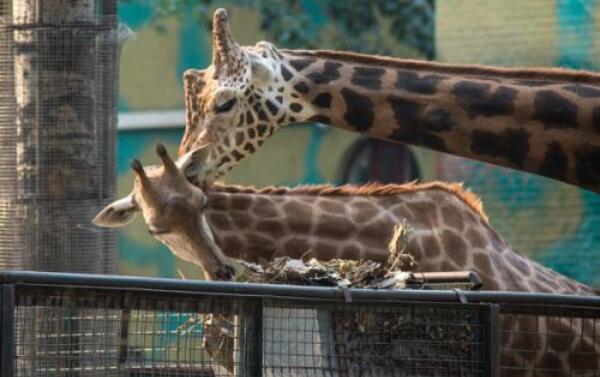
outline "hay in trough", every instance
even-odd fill
[[[320,286],[336,286],[354,288],[403,289],[409,276],[408,270],[415,266],[414,258],[407,250],[408,241],[410,237],[410,229],[405,222],[396,226],[391,240],[388,247],[390,252],[387,262],[383,263],[367,260],[357,260],[335,259],[328,261],[322,261],[312,258],[307,261],[285,257],[278,257],[271,260],[262,260],[259,264],[240,261],[240,270],[236,277],[237,281],[244,282]]]

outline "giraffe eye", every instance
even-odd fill
[[[236,102],[236,98],[234,98],[227,100],[228,101],[216,105],[215,107],[215,111],[219,113],[226,112],[232,109],[234,105]]]

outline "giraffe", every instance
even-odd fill
[[[559,274],[519,254],[491,228],[478,197],[456,184],[438,182],[391,185],[370,184],[361,186],[307,186],[294,188],[270,187],[262,189],[214,184],[206,191],[188,181],[195,177],[210,150],[200,148],[187,153],[176,162],[172,161],[163,146],[156,147],[163,166],[143,166],[136,159],[131,164],[136,176],[133,190],[131,194],[108,205],[93,221],[99,226],[118,227],[131,221],[136,211],[141,211],[151,233],[168,246],[175,255],[202,267],[210,279],[230,280],[234,272],[224,256],[252,261],[277,255],[298,258],[311,256],[323,260],[336,258],[384,261],[387,257],[387,245],[395,225],[407,219],[413,234],[407,247],[416,261],[415,272],[470,270],[478,274],[485,289],[492,290],[544,292],[584,295],[595,295],[593,289]],[[575,367],[592,371],[600,367],[600,328],[588,320],[561,318],[502,317],[502,365],[507,367],[501,374],[508,376],[520,375],[517,367],[525,365],[568,372]],[[534,376],[534,369],[522,369],[523,375]],[[554,337],[535,337],[531,334],[554,334]],[[514,351],[536,349],[536,354]]]
[[[268,42],[259,42],[255,46],[241,47],[233,39],[229,29],[227,11],[218,8],[213,17],[213,63],[204,70],[191,69],[184,73],[186,127],[179,151],[182,155],[200,145],[210,144],[209,158],[198,176],[211,183],[260,147],[279,127],[302,122],[319,122],[389,141],[407,143],[548,177],[600,193],[600,74],[556,68],[536,68],[520,69],[466,65],[454,65],[333,51],[280,50]]]
[[[137,177],[131,194],[110,204],[102,210],[94,220],[97,225],[112,227],[128,224],[138,210],[142,212],[151,232],[162,240],[168,233],[180,233],[170,228],[191,222],[191,217],[178,214],[195,210],[202,215],[191,226],[201,226],[203,235],[210,234],[215,245],[200,245],[193,239],[194,247],[220,249],[225,256],[253,262],[278,256],[301,257],[314,257],[320,260],[343,259],[369,259],[385,263],[388,256],[387,247],[395,225],[407,220],[413,235],[408,247],[413,254],[417,266],[415,272],[428,272],[469,270],[477,272],[485,288],[493,290],[545,292],[594,295],[594,290],[557,273],[519,254],[491,226],[477,196],[463,189],[461,185],[441,182],[398,184],[368,184],[360,186],[347,185],[334,187],[328,185],[300,186],[295,188],[269,187],[258,190],[250,187],[211,185],[206,192],[183,180],[193,178],[207,157],[209,148],[199,148],[186,154],[176,162],[168,164],[169,158],[164,146],[158,145],[157,151],[163,163],[162,167],[149,166],[142,169],[140,161],[134,160],[131,165]],[[202,266],[203,262],[194,261],[193,251],[175,252],[178,257]],[[176,247],[172,241],[166,244],[179,249],[185,240]],[[175,175],[175,166],[184,172]]]

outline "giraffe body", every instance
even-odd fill
[[[227,256],[250,261],[268,260],[275,256],[298,258],[311,256],[321,260],[340,259],[369,259],[382,262],[388,258],[388,245],[395,225],[406,220],[412,231],[412,237],[407,249],[414,257],[417,265],[415,272],[429,272],[471,270],[478,273],[485,289],[493,290],[546,292],[580,294],[594,294],[592,289],[565,277],[519,254],[490,226],[477,197],[461,189],[461,185],[433,182],[425,184],[346,186],[308,186],[291,189],[274,187],[258,190],[242,187],[213,185],[208,194],[208,205],[204,211],[217,243]]]
[[[181,144],[180,155],[208,142],[211,153],[199,176],[201,180],[212,181],[236,165],[240,160],[253,153],[281,126],[310,121],[328,124],[389,141],[412,144],[545,176],[600,192],[600,74],[552,68],[517,69],[445,64],[330,51],[279,50],[269,43],[261,42],[252,47],[239,47],[229,33],[226,12],[216,11],[213,32],[215,38],[213,55],[219,57],[205,70],[189,70],[184,75],[186,106],[186,130]]]
[[[294,257],[311,256],[321,259],[344,258],[367,258],[382,261],[387,258],[387,248],[393,226],[406,219],[414,232],[406,247],[417,263],[416,271],[439,271],[472,270],[478,273],[486,289],[592,295],[593,290],[540,265],[518,254],[491,228],[477,198],[457,185],[436,182],[427,184],[346,186],[341,187],[311,186],[293,189],[281,188],[267,188],[259,191],[249,188],[213,185],[206,194],[187,180],[197,175],[196,151],[188,153],[175,164],[164,151],[160,153],[163,167],[142,167],[139,162],[132,164],[137,177],[132,194],[107,206],[94,221],[101,226],[120,226],[130,221],[135,211],[141,211],[151,232],[177,256],[201,266],[209,279],[229,280],[233,273],[224,255],[254,261],[276,255]],[[503,376],[535,376],[535,369],[568,373],[574,370],[600,370],[600,329],[591,319],[522,316],[502,318],[502,354]],[[178,168],[185,173],[173,172]]]

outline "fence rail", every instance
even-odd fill
[[[527,375],[568,376],[600,376],[600,297],[579,297],[560,295],[496,292],[417,290],[386,291],[191,281],[74,274],[23,272],[1,272],[0,371],[2,376],[298,376],[498,376]]]

